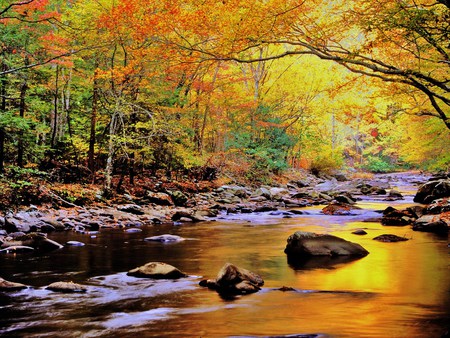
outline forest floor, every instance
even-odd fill
[[[156,177],[144,172],[137,176],[131,181],[129,177],[119,175],[113,176],[111,188],[106,194],[103,177],[96,177],[95,181],[91,179],[74,180],[72,176],[61,177],[57,180],[50,178],[46,175],[34,170],[23,169],[19,171],[8,172],[0,177],[0,211],[15,210],[32,205],[53,208],[76,206],[104,206],[127,203],[131,200],[144,198],[149,191],[156,193],[163,193],[179,191],[188,196],[194,194],[210,192],[223,185],[232,184],[248,187],[269,186],[281,186],[293,181],[303,180],[314,175],[305,170],[289,170],[279,175],[272,175],[261,182],[250,181],[241,176],[233,176],[229,174],[222,174],[212,180],[200,180],[186,176],[173,179],[160,175]],[[351,178],[369,178],[374,175],[367,173],[353,174]]]

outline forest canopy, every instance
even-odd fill
[[[403,168],[448,170],[450,163],[450,5],[448,1],[376,0],[329,1],[313,0],[295,1],[187,0],[142,1],[134,0],[0,0],[0,173],[8,165],[46,169],[62,163],[84,168],[81,176],[100,177],[109,190],[113,174],[126,171],[131,177],[148,169],[153,174],[162,171],[169,175],[198,171],[206,175],[206,168],[227,171],[260,182],[273,173],[277,174],[290,167],[328,171],[345,167],[380,172]]]

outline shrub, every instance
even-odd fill
[[[384,173],[394,171],[397,167],[393,164],[392,164],[389,158],[385,157],[368,156],[366,160],[366,165],[365,163],[364,169],[371,171],[369,172],[380,173]]]
[[[330,147],[330,149],[325,149],[325,151],[318,154],[312,159],[310,167],[311,172],[317,175],[317,174],[322,173],[327,174],[331,173],[336,170],[341,169],[344,163],[343,157],[340,151],[332,151]]]

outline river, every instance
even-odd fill
[[[366,222],[389,205],[401,208],[411,204],[415,187],[408,182],[400,180],[397,186],[406,196],[405,200],[388,202],[367,197],[357,204],[364,209],[353,216],[326,216],[320,213],[321,206],[304,208],[305,214],[286,219],[267,213],[223,216],[215,221],[194,224],[146,226],[139,233],[128,233],[121,229],[105,229],[95,236],[66,232],[51,233],[48,237],[61,243],[73,240],[84,242],[84,247],[70,247],[44,254],[0,255],[1,276],[5,279],[32,285],[31,289],[10,293],[0,293],[0,337],[252,337],[312,335],[319,337],[439,337],[450,328],[450,283],[448,238],[428,233],[413,232],[410,227],[386,227],[377,222]],[[311,260],[300,266],[290,265],[283,251],[288,236],[298,230],[329,233],[360,244],[370,252],[368,256],[355,260]],[[224,299],[216,292],[197,286],[201,278],[214,278],[226,261],[253,271],[264,277],[265,284],[260,292],[232,299]],[[175,266],[190,276],[176,281],[140,279],[126,276],[126,271],[151,261],[161,261]],[[60,280],[77,282],[88,286],[87,294],[64,294],[47,291],[44,286]],[[187,238],[183,242],[167,244],[144,241],[145,237],[172,233]],[[405,242],[385,243],[374,241],[373,237],[386,233],[394,234],[411,239]],[[350,233],[357,228],[365,228],[368,235],[358,236]],[[282,285],[295,289],[284,292],[278,290]]]

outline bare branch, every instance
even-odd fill
[[[31,3],[35,1],[36,0],[28,0],[24,1],[13,3],[9,5],[5,8],[2,10],[0,10],[0,16],[1,16],[5,13],[10,10],[14,7],[26,5]]]

